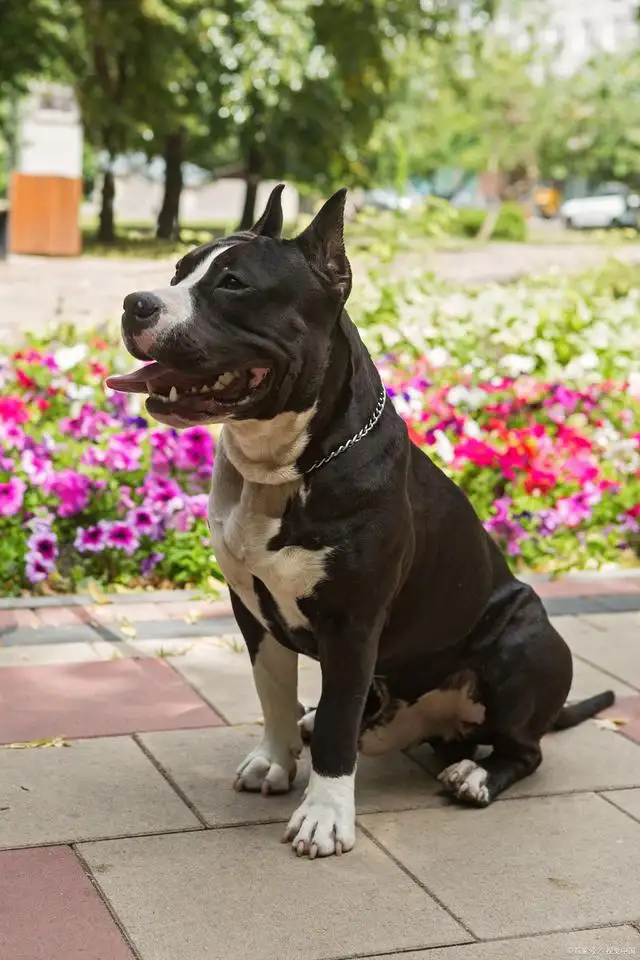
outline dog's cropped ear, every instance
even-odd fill
[[[272,238],[279,238],[283,227],[283,216],[281,200],[281,196],[284,189],[284,184],[279,184],[272,191],[269,197],[263,214],[251,229],[251,233]]]
[[[313,270],[331,287],[340,293],[342,300],[346,301],[351,288],[351,269],[344,247],[344,211],[347,191],[344,187],[327,200],[310,224],[294,241],[299,247]]]

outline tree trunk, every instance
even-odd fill
[[[180,231],[179,215],[180,199],[183,185],[182,166],[184,150],[184,131],[178,131],[166,136],[164,157],[165,161],[165,176],[163,201],[157,220],[156,238],[164,240],[178,240]]]
[[[502,207],[502,202],[498,200],[488,212],[477,235],[476,239],[480,242],[487,242],[491,239],[499,218]]]
[[[116,237],[115,233],[114,216],[115,182],[113,172],[110,166],[104,172],[101,199],[101,207],[99,219],[99,226],[97,236],[99,242],[107,244],[111,244],[115,242]]]
[[[260,182],[260,177],[256,174],[247,174],[245,178],[245,197],[242,215],[238,229],[241,230],[249,230],[255,221],[255,211],[258,187]]]

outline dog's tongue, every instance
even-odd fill
[[[170,389],[174,385],[179,388],[199,382],[201,378],[179,372],[153,361],[128,374],[118,374],[107,377],[105,383],[110,388],[122,392],[139,392],[144,393],[159,392],[164,388]],[[150,391],[147,387],[148,384],[154,388]]]

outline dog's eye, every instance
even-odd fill
[[[220,288],[227,290],[239,290],[243,289],[247,286],[236,277],[228,272],[222,276],[217,285]]]

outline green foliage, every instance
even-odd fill
[[[525,217],[521,206],[515,203],[502,203],[497,221],[492,234],[492,239],[515,242],[524,242],[527,238],[527,226]],[[461,234],[474,238],[478,235],[487,215],[486,211],[474,208],[458,208],[457,212],[458,216],[457,224]]]

